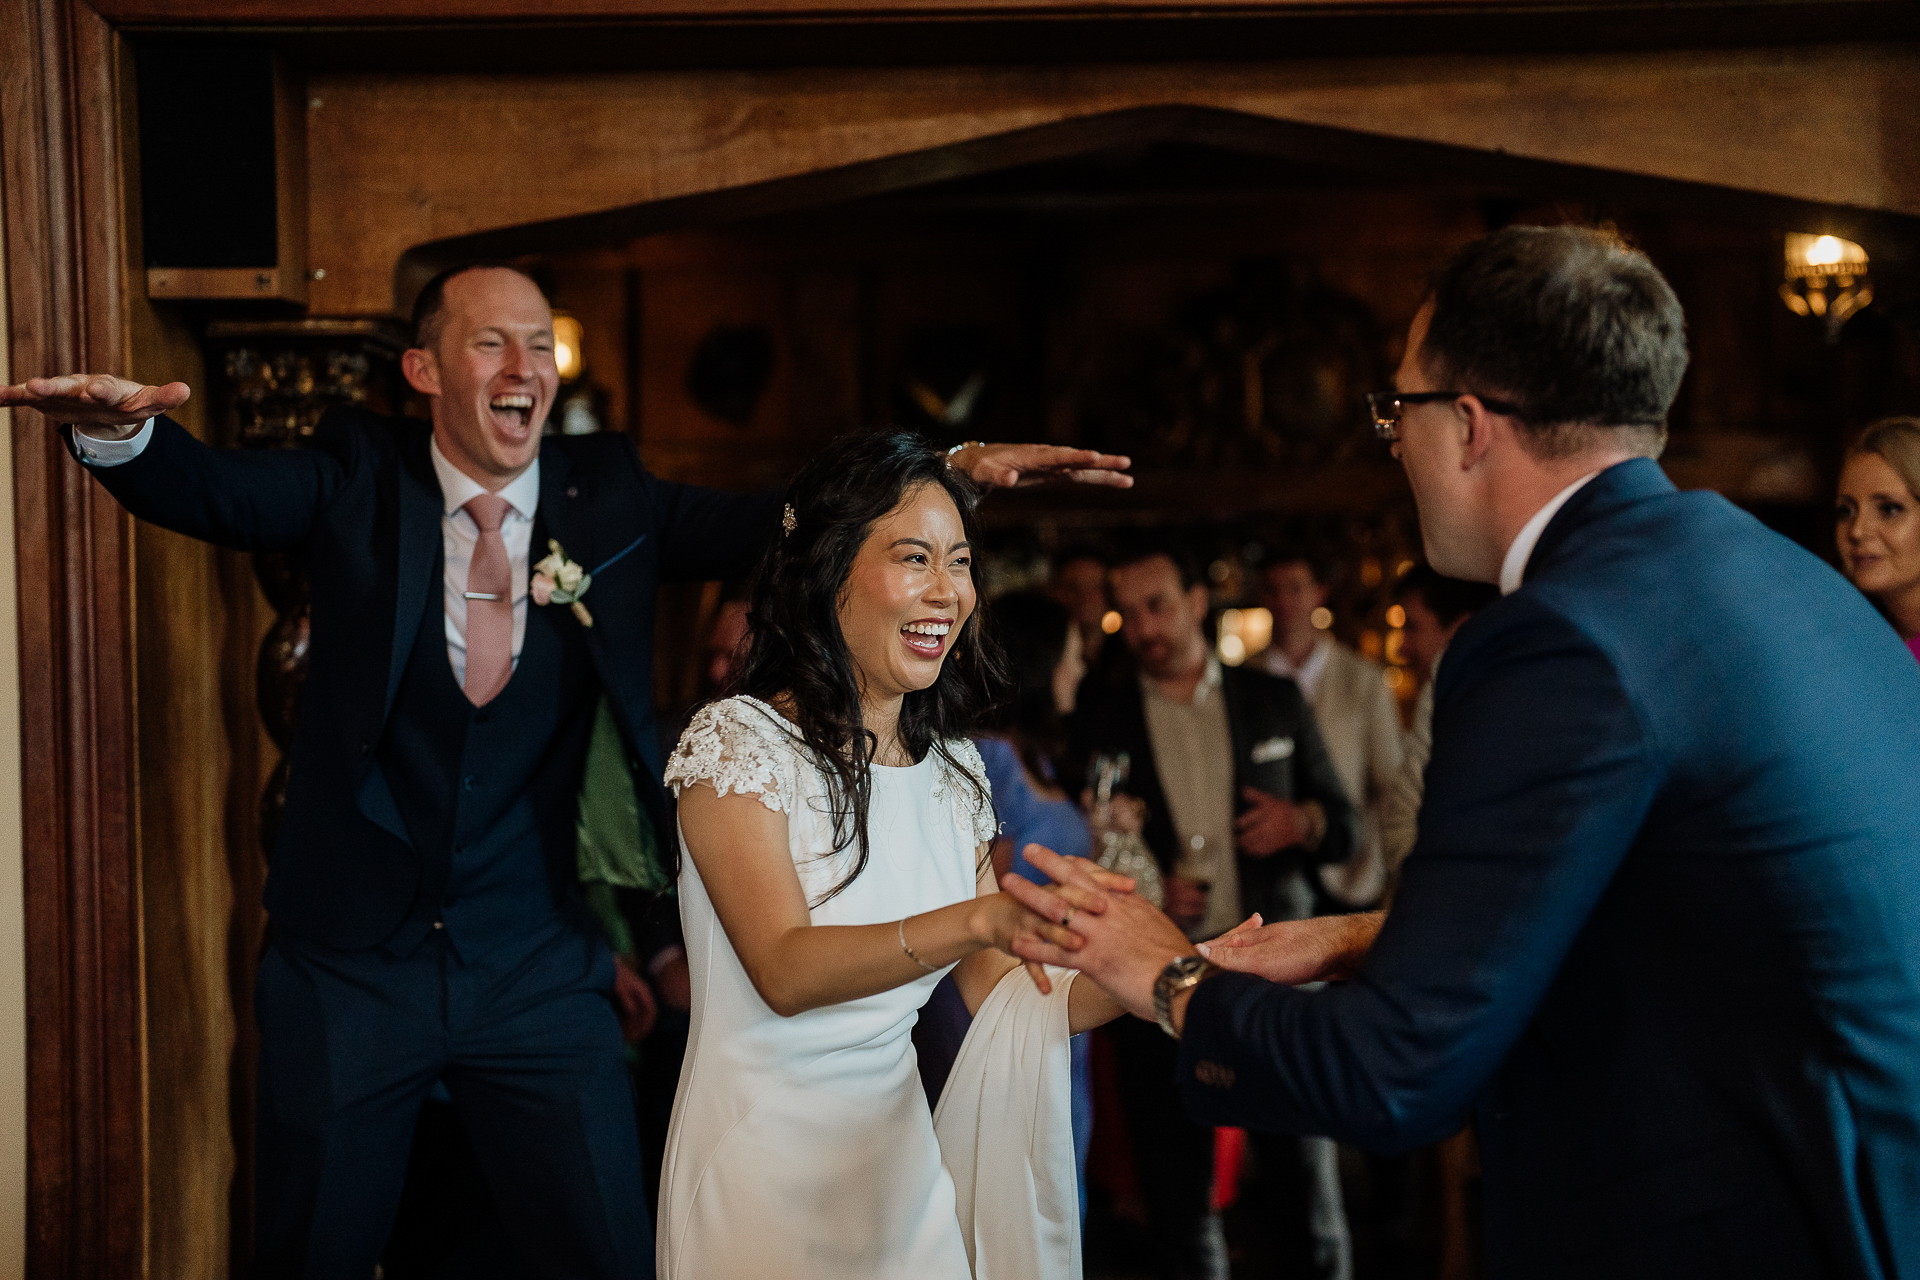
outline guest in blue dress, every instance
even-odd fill
[[[1073,710],[1076,690],[1085,671],[1079,634],[1064,606],[1041,594],[1022,592],[1005,595],[993,602],[988,620],[1005,654],[1009,677],[1006,698],[990,720],[992,731],[975,738],[986,768],[1001,833],[993,848],[996,874],[1009,870],[1042,885],[1050,881],[1023,856],[1026,845],[1037,843],[1065,856],[1091,857],[1093,841],[1084,815],[1053,773],[1066,738],[1062,718]],[[969,1023],[965,1008],[948,978],[923,1010],[915,1038],[929,1099],[937,1099]],[[1086,1206],[1085,1168],[1092,1127],[1091,1059],[1087,1035],[1072,1037],[1072,1118],[1083,1217]]]

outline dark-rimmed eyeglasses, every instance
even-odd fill
[[[1508,415],[1520,413],[1519,407],[1507,402],[1462,391],[1439,391],[1412,393],[1390,391],[1370,393],[1366,397],[1377,438],[1388,443],[1400,440],[1398,427],[1407,407],[1452,400],[1464,395],[1473,394],[1491,412]]]

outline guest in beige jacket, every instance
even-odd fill
[[[1403,748],[1400,723],[1384,669],[1334,639],[1314,618],[1328,598],[1328,573],[1309,550],[1287,548],[1268,560],[1259,574],[1256,597],[1273,616],[1273,644],[1252,660],[1262,670],[1295,680],[1311,706],[1338,775],[1361,816],[1361,838],[1349,860],[1319,868],[1321,884],[1335,907],[1364,908],[1378,903],[1387,882],[1381,842],[1381,809],[1399,773]]]

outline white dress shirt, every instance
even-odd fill
[[[1221,689],[1222,671],[1216,658],[1209,654],[1204,673],[1188,702],[1171,700],[1156,682],[1140,674],[1143,715],[1169,817],[1181,846],[1173,873],[1209,885],[1206,915],[1188,934],[1194,941],[1214,937],[1239,923],[1241,899],[1235,850],[1235,767],[1230,721]]]
[[[489,490],[457,469],[432,441],[429,451],[443,497],[443,533],[445,632],[455,682],[464,685],[466,659],[465,634],[467,607],[465,593],[472,556],[480,531],[463,507],[472,498]],[[510,562],[512,578],[513,622],[512,656],[516,665],[522,649],[529,602],[530,556],[533,521],[539,494],[539,464],[538,459],[498,493],[511,506],[500,528]],[[121,465],[140,455],[152,438],[153,420],[149,419],[136,434],[124,440],[100,439],[75,429],[75,441],[88,465],[101,468]]]
[[[1539,539],[1552,518],[1571,497],[1598,474],[1597,470],[1581,477],[1565,488],[1550,500],[1523,525],[1507,552],[1500,571],[1499,588],[1503,596],[1511,594],[1521,586],[1528,561]]]
[[[1335,642],[1326,632],[1321,632],[1305,661],[1296,665],[1276,644],[1261,652],[1255,660],[1256,667],[1274,675],[1294,680],[1310,703],[1315,702],[1321,680],[1330,662]]]

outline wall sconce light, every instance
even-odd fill
[[[1829,235],[1790,233],[1785,238],[1785,281],[1780,287],[1780,296],[1793,313],[1823,320],[1827,341],[1834,342],[1848,319],[1873,301],[1868,255],[1860,244]]]
[[[555,359],[560,379],[564,381],[572,381],[579,376],[582,370],[582,351],[583,329],[579,320],[565,313],[555,313],[553,319],[555,342]]]

